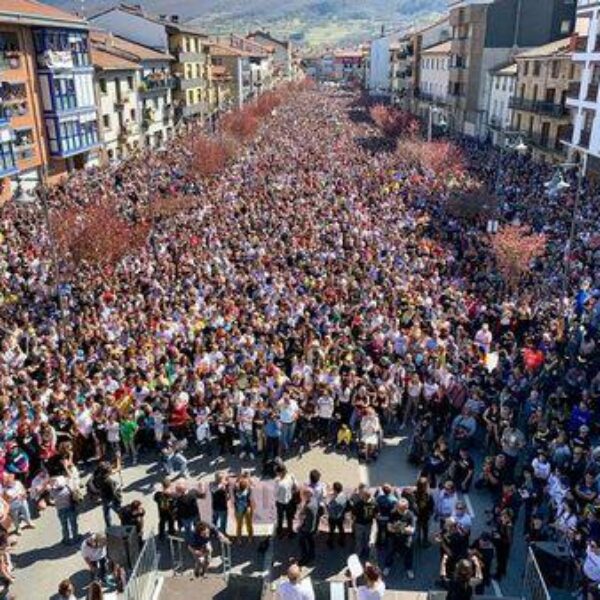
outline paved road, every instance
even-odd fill
[[[36,520],[36,530],[24,531],[15,549],[14,559],[17,569],[17,580],[13,589],[18,600],[46,600],[54,595],[58,583],[63,577],[70,576],[78,591],[78,597],[82,597],[88,582],[87,572],[76,547],[65,547],[60,544],[60,528],[54,511],[51,507]],[[301,457],[295,457],[288,460],[289,467],[299,479],[305,480],[311,468],[320,468],[325,481],[339,480],[346,486],[356,486],[359,480],[374,485],[387,480],[400,486],[415,483],[416,469],[406,461],[407,440],[402,437],[388,439],[379,460],[370,466],[359,465],[355,459],[315,448]],[[123,472],[124,500],[128,502],[141,497],[147,512],[147,530],[156,529],[157,517],[152,494],[161,476],[153,462],[125,468]],[[430,589],[437,574],[439,554],[437,548],[417,552],[415,565],[416,579],[410,583],[399,567],[393,570],[388,579],[388,586],[400,589]],[[191,461],[191,474],[196,480],[208,481],[216,469],[230,468],[235,471],[242,466],[250,466],[248,462],[241,463],[235,456],[217,465],[202,456]],[[514,594],[518,589],[524,565],[524,545],[521,541],[514,550],[508,577],[502,584],[502,591],[506,595]],[[319,577],[335,576],[343,567],[344,554],[337,550],[331,551],[320,541],[318,555],[323,564]],[[102,510],[96,506],[85,506],[80,517],[81,533],[103,530]],[[485,525],[484,509],[490,504],[485,493],[475,492],[468,497],[475,515],[475,534]],[[288,556],[298,554],[294,542],[288,542],[282,551],[281,546],[276,548],[276,560],[282,561]],[[234,549],[233,563],[248,565],[247,551]],[[255,564],[250,570],[254,571],[259,567]]]

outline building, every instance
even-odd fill
[[[564,160],[564,147],[561,141],[570,137],[570,115],[566,100],[571,83],[580,79],[580,65],[571,61],[570,54],[570,37],[518,54],[515,58],[517,66],[517,75],[515,95],[511,98],[510,106],[513,110],[512,121],[512,129],[523,132],[526,143],[531,147],[533,157],[540,160],[555,162]]]
[[[291,40],[283,41],[278,39],[271,35],[269,31],[263,31],[259,30],[246,35],[247,39],[256,42],[262,46],[273,50],[273,77],[275,82],[290,81],[295,79],[293,46]]]
[[[457,130],[467,135],[482,137],[486,135],[486,117],[488,88],[486,82],[489,71],[501,65],[509,63],[520,50],[537,47],[563,38],[571,33],[575,19],[575,2],[559,0],[449,0],[449,21],[452,31],[452,37],[449,84],[449,98]]]
[[[103,144],[104,157],[108,161],[125,159],[139,148],[141,139],[140,101],[138,92],[141,82],[141,65],[117,50],[111,44],[111,36],[97,32],[91,35],[91,48],[92,60],[96,74],[96,91],[100,116],[100,134]]]
[[[412,50],[412,79],[409,84],[408,96],[405,103],[407,108],[413,112],[418,112],[419,108],[419,97],[421,82],[421,54],[426,49],[435,46],[449,39],[451,34],[448,17],[446,16],[419,29],[411,34]]]
[[[176,82],[173,92],[176,120],[200,119],[204,120],[210,116],[213,91],[211,87],[212,73],[212,62],[210,56],[210,46],[208,37],[193,26],[180,23],[177,15],[163,15],[155,16],[143,11],[139,5],[126,5],[122,4],[92,16],[90,21],[101,28],[107,30],[120,37],[162,53],[172,55],[175,59],[170,66]]]
[[[417,113],[424,118],[428,118],[429,111],[435,106],[446,106],[448,99],[448,91],[450,56],[450,41],[446,41],[421,50],[419,69],[420,74],[419,79],[420,83],[417,95]],[[441,117],[441,113],[435,113],[434,122]]]
[[[413,62],[414,50],[412,36],[405,36],[390,43],[390,64],[389,83],[390,97],[393,103],[402,103],[412,95],[413,91],[413,77],[414,71]]]
[[[174,128],[174,115],[172,91],[177,83],[171,74],[171,65],[174,59],[170,54],[157,51],[105,32],[92,32],[92,40],[95,47],[99,47],[106,52],[136,63],[139,68],[139,75],[136,90],[137,108],[140,142],[142,146],[154,148],[162,146],[166,140],[173,136]],[[97,86],[102,82],[97,81]]]
[[[488,74],[488,86],[489,90],[488,95],[487,120],[488,135],[491,139],[492,143],[497,144],[504,143],[504,136],[502,132],[511,129],[512,117],[511,98],[514,97],[516,91],[517,69],[517,63],[512,63],[493,70]]]
[[[219,43],[223,43],[236,50],[242,51],[248,55],[250,64],[251,96],[259,96],[266,91],[272,89],[275,84],[274,75],[274,58],[275,50],[270,47],[266,47],[250,39],[231,34],[228,38],[218,40]]]
[[[252,97],[253,91],[250,57],[250,53],[232,47],[228,45],[212,42],[210,51],[213,68],[213,77],[224,77],[217,86],[218,91],[218,105],[221,110],[225,110],[230,106],[242,107]],[[223,69],[228,76],[220,76]]]
[[[337,82],[349,84],[357,83],[361,83],[363,75],[363,54],[362,50],[350,49],[342,49],[333,51],[333,57],[332,66],[333,68],[332,79]]]
[[[7,198],[17,189],[34,188],[45,176],[52,180],[62,177],[71,170],[96,164],[98,160],[99,137],[87,24],[76,16],[31,0],[3,0],[0,4],[0,34],[2,83],[0,89],[0,176],[3,199]]]
[[[590,0],[579,0],[577,8],[577,17],[576,36],[572,41],[572,61],[580,70],[580,77],[572,85],[567,98],[567,104],[572,112],[573,129],[570,141],[577,155],[582,156],[586,172],[597,177],[600,173],[600,101],[598,97],[598,91],[600,83],[600,45],[598,36],[600,35],[600,3]]]

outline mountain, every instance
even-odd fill
[[[258,28],[268,29],[275,35],[290,36],[309,45],[333,45],[366,40],[377,34],[383,27],[389,31],[415,24],[438,16],[446,10],[447,0],[357,0],[149,0],[131,0],[150,12],[158,14],[178,14],[183,21],[188,20],[209,32],[224,33],[232,31],[241,33]],[[89,15],[116,4],[116,0],[85,0],[85,14]],[[82,0],[42,0],[68,10],[81,10]]]

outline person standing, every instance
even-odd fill
[[[241,460],[247,456],[250,460],[254,460],[253,423],[254,422],[255,410],[252,406],[251,402],[249,398],[245,398],[242,403],[242,406],[238,409],[237,418],[240,440],[240,452],[239,456]]]
[[[81,551],[82,557],[90,569],[93,580],[105,580],[107,575],[107,543],[106,538],[102,535],[94,533],[82,541]]]
[[[332,488],[332,495],[327,504],[327,512],[329,528],[329,532],[327,545],[333,549],[335,532],[338,531],[338,542],[340,546],[344,546],[344,519],[348,504],[348,500],[340,482],[334,482]]]
[[[432,494],[429,487],[429,481],[427,477],[420,477],[417,482],[416,489],[414,495],[416,516],[417,520],[417,531],[416,540],[425,548],[430,547],[429,536],[429,526],[430,520],[433,514],[435,505]]]
[[[27,495],[27,491],[22,483],[11,472],[5,475],[3,492],[5,499],[9,506],[10,514],[14,524],[16,534],[20,536],[20,528],[21,520],[25,521],[26,528],[32,529],[36,526],[32,523]]]
[[[78,542],[79,538],[77,513],[76,504],[74,499],[73,492],[66,477],[61,476],[50,479],[49,484],[50,496],[55,505],[62,532],[62,544],[67,545]]]
[[[210,483],[209,488],[211,498],[212,518],[212,525],[218,529],[223,534],[227,534],[228,514],[228,506],[230,494],[229,488],[228,477],[227,473],[223,472],[216,472],[214,481]]]
[[[405,498],[400,498],[390,514],[387,523],[387,527],[389,535],[388,552],[385,561],[384,575],[388,575],[392,566],[394,557],[396,553],[403,555],[406,572],[409,581],[414,579],[413,563],[414,553],[414,537],[416,529],[416,518],[409,508],[409,501]]]
[[[95,489],[99,492],[102,505],[104,520],[107,528],[112,525],[111,511],[114,511],[118,515],[121,509],[122,499],[122,493],[119,484],[111,477],[111,467],[109,463],[104,462],[99,465],[92,477]]]
[[[200,513],[198,505],[198,498],[202,495],[198,489],[188,489],[185,483],[181,482],[176,484],[175,493],[175,512],[180,530],[182,529],[187,541],[193,534],[194,528],[200,519]]]
[[[276,472],[275,487],[275,496],[277,516],[277,523],[276,530],[278,535],[282,535],[284,518],[286,521],[288,534],[291,538],[294,534],[293,527],[293,522],[297,508],[298,502],[298,486],[295,477],[290,473],[288,473],[287,468],[283,465],[279,465]]]
[[[253,517],[254,509],[250,477],[246,474],[241,474],[238,478],[233,489],[233,499],[234,511],[236,522],[236,538],[239,542],[241,538],[244,523],[245,523],[250,543],[253,539]]]
[[[162,482],[161,489],[155,492],[153,499],[157,505],[159,517],[159,539],[164,539],[165,535],[165,529],[167,529],[169,535],[175,535],[175,501],[171,487],[172,485],[170,479],[166,478]]]
[[[372,530],[376,512],[376,503],[371,493],[365,484],[360,484],[356,494],[353,497],[350,502],[355,540],[355,551],[361,560],[367,560],[370,552],[370,542]]]
[[[296,427],[296,423],[299,415],[299,408],[297,402],[288,395],[286,395],[278,405],[279,411],[279,419],[281,427],[281,444],[283,452],[286,452],[291,449],[294,439]]]
[[[300,566],[306,565],[312,562],[315,557],[315,538],[318,521],[317,513],[318,509],[317,504],[313,501],[314,491],[310,488],[304,488],[301,493],[303,503],[299,515],[299,524],[298,528],[300,551]]]

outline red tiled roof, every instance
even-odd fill
[[[2,19],[3,15],[15,14],[21,17],[32,17],[42,19],[59,20],[83,24],[86,22],[75,15],[52,6],[40,3],[35,0],[0,0],[0,22]]]

